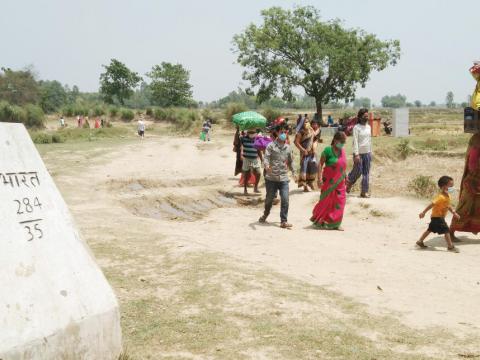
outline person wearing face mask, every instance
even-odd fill
[[[313,128],[307,118],[303,118],[299,123],[296,129],[295,144],[300,153],[300,172],[298,180],[298,188],[304,187],[304,192],[310,191],[309,188],[313,190],[313,184],[316,178],[317,172],[316,151],[316,145],[320,137],[320,128],[316,122]]]
[[[369,192],[369,176],[372,158],[371,153],[372,149],[371,134],[371,128],[368,124],[368,110],[364,108],[359,110],[357,117],[358,122],[353,129],[352,136],[353,134],[353,144],[354,166],[350,173],[348,174],[347,183],[347,193],[349,193],[351,189],[361,175],[362,176],[361,191],[361,197],[366,198],[370,197]]]
[[[254,192],[259,194],[258,186],[260,179],[260,170],[261,166],[260,163],[262,155],[254,146],[256,134],[256,130],[248,130],[247,135],[241,138],[241,148],[242,171],[244,180],[244,195],[248,195],[247,189],[249,176],[251,171],[255,175],[255,179]]]
[[[428,247],[424,243],[424,241],[429,234],[433,232],[439,234],[444,235],[447,245],[447,250],[454,252],[458,252],[457,248],[452,243],[452,239],[449,232],[449,228],[445,221],[445,217],[448,211],[452,213],[454,218],[458,220],[461,219],[459,214],[450,206],[450,194],[454,192],[453,187],[454,183],[452,178],[448,176],[442,176],[438,181],[440,192],[433,200],[431,204],[422,212],[418,215],[421,219],[425,217],[426,213],[431,209],[431,221],[427,229],[416,243],[417,246],[423,249]]]
[[[268,145],[265,151],[264,162],[264,166],[266,171],[265,180],[266,190],[265,207],[263,215],[259,219],[259,223],[265,223],[270,213],[277,191],[280,193],[281,205],[280,217],[281,223],[280,227],[287,229],[293,227],[288,222],[289,194],[289,181],[288,170],[290,169],[294,177],[295,172],[292,166],[293,161],[292,156],[292,150],[289,144],[286,143],[287,139],[286,129],[278,129],[278,137]]]
[[[345,183],[347,162],[344,147],[346,140],[346,135],[340,131],[334,135],[331,145],[326,147],[322,153],[318,170],[318,178],[317,183],[318,187],[321,191],[320,199],[313,209],[311,220],[313,225],[321,229],[330,230],[343,230],[341,226],[346,200],[346,188]]]

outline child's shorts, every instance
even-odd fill
[[[449,228],[443,217],[432,217],[428,229],[428,231],[433,232],[439,234],[445,234],[449,232]]]

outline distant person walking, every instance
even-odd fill
[[[100,119],[97,117],[95,121],[94,127],[95,129],[99,129],[100,127]]]
[[[141,117],[138,121],[137,128],[138,134],[141,138],[142,140],[144,139],[145,131],[145,124],[142,118]]]
[[[65,121],[63,116],[61,116],[59,121],[60,123],[60,127],[65,127]]]
[[[291,146],[286,143],[287,135],[285,129],[279,129],[279,134],[275,141],[271,142],[267,147],[265,152],[264,165],[266,172],[265,180],[266,188],[265,208],[263,214],[259,219],[259,223],[265,223],[270,213],[277,191],[280,192],[281,205],[280,216],[281,223],[280,227],[286,229],[293,227],[288,221],[289,197],[289,181],[288,170],[290,169],[294,177],[296,175],[292,165],[293,162]]]
[[[347,184],[347,193],[351,192],[351,189],[361,175],[362,177],[360,197],[365,198],[370,197],[369,190],[370,186],[369,179],[372,157],[371,152],[372,152],[371,129],[367,122],[368,120],[368,110],[364,108],[359,110],[357,117],[358,122],[354,127],[352,132],[353,138],[353,148],[354,166],[352,170],[348,175]]]
[[[320,199],[313,209],[311,220],[316,227],[327,230],[343,230],[341,226],[346,200],[346,188],[345,184],[347,161],[344,148],[346,140],[346,135],[340,131],[335,134],[330,147],[326,147],[322,153],[318,170],[318,178],[317,183],[318,187],[321,191]]]
[[[203,123],[202,127],[203,137],[202,135],[203,141],[210,141],[210,135],[212,127],[212,123],[210,119],[208,119]]]

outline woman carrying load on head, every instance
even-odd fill
[[[345,183],[347,162],[344,147],[346,140],[346,135],[340,131],[334,135],[331,145],[326,147],[322,153],[318,170],[318,178],[317,183],[321,191],[320,199],[314,208],[311,220],[314,226],[328,230],[343,230],[341,226],[346,200],[346,185]]]
[[[460,215],[460,219],[453,218],[450,228],[451,237],[453,241],[460,241],[455,236],[455,231],[476,233],[480,232],[480,133],[476,133],[470,139],[466,154],[465,166],[460,189],[459,202],[457,206],[456,212]],[[480,110],[480,61],[476,61],[470,71],[471,74],[477,82],[476,87],[472,96],[472,100],[471,107],[476,110]]]
[[[469,142],[466,157],[464,173],[462,178],[460,191],[459,202],[455,211],[459,214],[460,219],[453,218],[450,228],[450,231],[453,241],[459,241],[455,236],[455,231],[466,232],[470,232],[476,234],[480,231],[480,132],[472,136]]]
[[[310,191],[309,188],[313,190],[313,184],[316,178],[317,172],[317,164],[315,150],[316,152],[316,146],[319,140],[321,131],[319,126],[315,125],[312,127],[309,122],[308,118],[302,118],[299,123],[296,129],[295,145],[300,150],[300,171],[298,181],[298,187],[303,187],[305,192]]]

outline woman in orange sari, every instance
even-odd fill
[[[459,202],[456,211],[460,215],[460,219],[453,218],[450,228],[450,232],[453,240],[459,241],[455,236],[455,231],[466,232],[470,232],[476,234],[480,231],[480,132],[471,137],[467,151],[464,174],[462,178]]]

